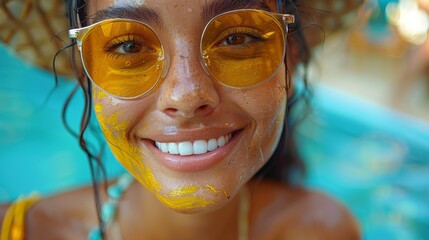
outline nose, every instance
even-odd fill
[[[212,80],[204,71],[200,64],[198,46],[196,43],[188,39],[179,38],[175,41],[172,59],[169,71],[161,86],[157,104],[158,109],[167,115],[172,118],[183,118],[188,119],[196,117],[206,116],[213,112],[219,104],[219,95]]]

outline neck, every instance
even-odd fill
[[[166,207],[152,194],[139,184],[135,182],[126,194],[121,202],[120,210],[118,218],[120,223],[123,239],[133,239],[133,235],[135,239],[233,239],[237,239],[238,233],[238,216],[240,201],[240,194],[238,194],[225,206],[211,212],[205,213],[187,214],[179,213]]]

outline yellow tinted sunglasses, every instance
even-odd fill
[[[288,24],[294,22],[294,16],[287,14],[282,14],[253,9],[241,9],[223,13],[210,20],[205,27],[201,37],[200,50],[201,63],[206,72],[223,85],[235,88],[246,88],[255,86],[269,79],[277,72],[285,57]],[[141,22],[128,19],[107,19],[83,28],[69,30],[69,37],[76,40],[86,74],[96,86],[110,94],[123,99],[133,99],[144,95],[151,91],[168,72],[169,62],[162,44],[157,35],[151,27]]]

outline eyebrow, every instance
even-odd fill
[[[241,9],[258,9],[262,10],[271,11],[271,10],[264,0],[216,0],[204,5],[201,12],[203,20],[207,22],[211,19],[218,15],[228,11],[236,10]]]
[[[98,22],[106,19],[117,18],[121,18],[138,20],[143,22],[155,24],[159,27],[162,27],[162,19],[159,13],[154,9],[149,7],[143,6],[128,5],[119,7],[115,6],[100,10],[95,13],[91,18],[92,22]],[[264,0],[215,0],[209,3],[206,2],[202,7],[201,14],[202,19],[207,22],[214,17],[225,12],[234,10],[243,9],[257,9],[269,11],[271,10]]]
[[[155,10],[151,8],[144,6],[137,6],[130,5],[126,6],[116,7],[111,7],[97,11],[91,18],[93,22],[101,21],[107,19],[115,18],[119,18],[132,19],[147,23],[155,24],[159,27],[163,26],[162,25],[162,21],[159,13]]]

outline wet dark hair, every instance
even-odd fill
[[[273,155],[254,177],[255,180],[269,179],[280,181],[286,184],[290,184],[297,183],[305,174],[305,167],[303,162],[299,155],[294,136],[295,131],[301,117],[292,117],[290,113],[292,108],[300,101],[308,103],[311,94],[307,83],[307,70],[311,55],[309,47],[307,46],[305,37],[302,31],[299,10],[295,0],[277,0],[277,5],[280,12],[293,14],[296,18],[296,22],[289,26],[287,61],[285,60],[287,76],[287,90],[290,94],[290,87],[291,73],[298,64],[302,65],[304,70],[301,77],[304,83],[304,91],[293,91],[293,95],[288,98],[285,121],[283,131],[278,145]],[[100,213],[101,203],[99,193],[100,182],[106,183],[106,176],[100,152],[95,153],[86,139],[85,134],[90,127],[91,112],[92,102],[90,82],[88,78],[83,74],[78,65],[81,61],[76,61],[76,47],[72,48],[72,65],[78,84],[71,93],[63,109],[63,121],[66,128],[79,139],[80,146],[87,155],[89,162],[93,184],[97,212]],[[79,132],[74,132],[67,122],[65,117],[68,105],[75,94],[79,87],[83,89],[85,101]],[[70,28],[80,27],[80,24],[86,25],[86,19],[81,17],[86,17],[86,0],[67,0],[67,10],[69,18]],[[98,213],[102,236],[104,233],[104,226]],[[69,46],[75,45],[74,39]],[[246,1],[244,0],[234,0],[237,1]],[[306,111],[301,111],[305,114]]]

